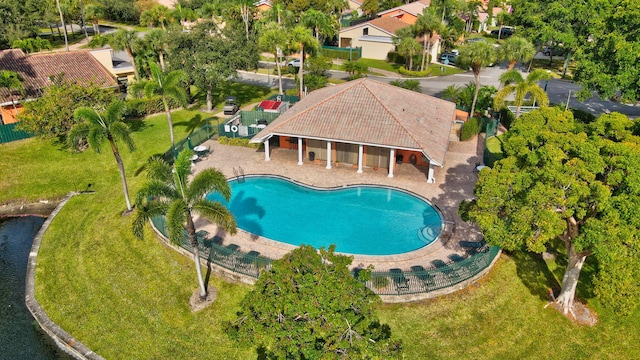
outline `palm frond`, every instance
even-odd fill
[[[186,106],[188,101],[188,97],[185,89],[179,86],[171,86],[173,87],[168,87],[164,89],[164,92],[166,96],[173,99],[178,102],[181,106],[185,107]]]
[[[185,197],[187,196],[187,184],[188,178],[191,172],[191,158],[194,152],[189,149],[185,149],[179,153],[174,163],[173,171],[174,183],[178,191]]]
[[[93,109],[88,107],[80,107],[74,112],[74,116],[76,120],[81,121],[86,121],[93,124],[101,125],[101,118],[99,114]]]
[[[524,79],[519,71],[518,71],[514,69],[507,71],[500,75],[499,79],[500,81],[503,85],[507,85],[516,83],[520,83],[524,81]]]
[[[184,233],[187,213],[189,209],[186,202],[181,199],[174,199],[169,206],[166,213],[166,229],[171,243],[178,245],[182,245]]]
[[[133,140],[131,137],[131,131],[128,125],[120,121],[112,123],[110,127],[110,131],[114,139],[121,141],[127,146],[130,151],[135,150],[135,145]]]
[[[172,168],[170,164],[160,157],[154,157],[149,160],[146,166],[147,174],[147,179],[153,179],[164,183],[168,183],[172,182]]]
[[[136,204],[143,204],[147,198],[160,198],[171,199],[180,198],[179,194],[177,194],[175,188],[161,181],[155,180],[152,179],[146,182],[138,192],[136,196]]]
[[[175,87],[180,87],[184,84],[181,83],[186,83],[188,80],[188,76],[186,72],[179,70],[174,70],[167,74],[164,80],[165,80],[165,85],[167,88],[177,86]]]
[[[91,126],[89,123],[84,122],[78,124],[71,128],[71,129],[67,136],[67,141],[68,145],[74,149],[78,149],[80,144],[81,140],[87,139]]]
[[[159,201],[151,201],[144,204],[141,203],[136,206],[136,212],[132,223],[133,233],[137,238],[142,239],[144,235],[144,226],[147,221],[154,217],[163,215],[166,211],[167,205]]]
[[[542,107],[547,107],[549,104],[549,99],[546,92],[536,84],[535,84],[529,88],[529,92],[530,92],[532,97],[537,101],[541,108]]]
[[[145,88],[148,82],[150,81],[146,80],[140,80],[142,81],[137,81],[131,84],[128,88],[128,92],[133,96],[137,98],[142,96],[145,92]]]
[[[550,79],[551,76],[549,72],[543,69],[536,69],[531,72],[526,78],[526,82],[530,84],[536,84],[540,81],[542,80],[546,80]]]
[[[512,93],[515,91],[515,85],[511,84],[506,86],[498,91],[494,96],[494,107],[497,111],[498,110],[504,107],[505,103],[505,99]]]
[[[157,83],[153,81],[149,81],[148,83],[147,81],[144,87],[144,92],[146,97],[152,97],[161,93],[163,91],[162,90],[161,86]]]
[[[193,211],[198,213],[203,217],[213,222],[223,228],[228,233],[233,235],[237,233],[237,226],[235,218],[229,209],[219,202],[203,199],[199,199],[194,202],[192,206]]]
[[[216,169],[210,168],[211,169],[206,169],[196,175],[191,181],[188,188],[188,199],[198,199],[202,198],[212,191],[219,194],[227,201],[229,201],[231,197],[231,189],[224,175]]]
[[[97,124],[93,124],[90,128],[87,138],[87,142],[88,142],[90,147],[93,148],[96,153],[101,153],[101,145],[106,137],[106,133],[105,132],[109,131],[104,127]]]
[[[116,100],[110,103],[104,114],[105,119],[108,124],[113,124],[122,120],[122,114],[124,110],[124,102]]]

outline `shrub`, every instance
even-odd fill
[[[499,116],[501,124],[505,126],[505,128],[509,129],[511,124],[515,121],[515,116],[507,107],[500,109],[499,114]]]
[[[310,74],[304,74],[304,85],[309,89],[307,90],[312,91],[326,86],[328,81],[328,77],[326,76],[309,73]]]
[[[157,96],[150,98],[140,98],[128,99],[125,103],[125,109],[123,113],[125,118],[142,118],[152,114],[164,112],[165,111],[161,96]],[[167,99],[170,109],[178,108],[180,106],[175,101],[169,98]]]
[[[400,74],[408,76],[420,77],[424,77],[428,76],[431,72],[432,69],[428,68],[426,70],[422,71],[416,71],[408,70],[403,66],[401,66],[398,70]]]
[[[461,141],[469,140],[476,135],[481,132],[481,120],[477,118],[471,118],[464,123],[461,129],[460,138]]]
[[[224,136],[220,136],[218,139],[218,143],[220,144],[234,146],[246,147],[250,148],[257,149],[263,144],[259,143],[251,143],[250,144],[249,139],[243,138],[232,138]]]
[[[311,74],[318,76],[324,76],[326,71],[331,69],[332,64],[332,60],[330,58],[323,56],[319,56],[315,57],[311,57],[305,61],[305,69]]]
[[[584,124],[588,124],[596,120],[596,116],[584,110],[571,108],[570,110],[573,114],[574,118],[575,119]]]

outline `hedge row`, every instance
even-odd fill
[[[481,132],[481,127],[482,123],[479,118],[471,118],[465,122],[462,126],[460,133],[460,140],[463,141],[470,139]]]
[[[152,98],[132,99],[126,100],[125,105],[125,109],[123,114],[125,118],[143,118],[149,115],[165,111],[161,96],[157,96]],[[179,107],[180,105],[176,102],[171,99],[167,99],[170,109],[174,109]]]
[[[347,51],[343,50],[336,50],[323,48],[321,51],[323,56],[333,59],[353,60],[354,61],[360,59],[360,54],[358,50]]]
[[[218,143],[220,144],[234,146],[238,146],[251,148],[256,149],[258,148],[263,144],[259,143],[250,143],[248,138],[232,138],[224,136],[220,136],[218,139]]]
[[[428,76],[431,72],[432,69],[428,68],[426,70],[422,71],[416,71],[408,70],[403,66],[401,66],[398,70],[400,74],[408,76],[419,77],[424,77]]]

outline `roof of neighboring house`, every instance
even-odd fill
[[[481,7],[479,7],[478,10],[478,19],[481,23],[486,21],[489,17],[489,14]],[[503,11],[505,11],[503,9],[498,7],[494,7],[493,10],[493,14],[494,18],[496,16]]]
[[[372,26],[377,28],[382,31],[387,33],[392,36],[396,34],[397,31],[411,25],[392,17],[381,17],[366,22],[355,25],[351,27],[342,29],[340,32],[344,32],[355,28],[367,26]]]
[[[419,150],[438,165],[443,165],[449,141],[449,137],[455,113],[455,104],[451,102],[370,79],[363,78],[335,86],[323,88],[312,92],[289,110],[281,115],[253,138],[251,142],[260,142],[274,135],[280,135],[331,140],[340,142],[366,144],[391,148]]]
[[[66,82],[74,82],[80,85],[92,84],[104,87],[116,87],[117,83],[113,76],[86,50],[26,56],[21,49],[0,50],[0,70],[9,70],[17,73],[23,78],[24,96],[10,95],[6,89],[0,89],[0,104],[14,100],[39,97],[43,89],[52,84],[50,78],[64,73],[62,80]]]
[[[411,3],[402,5],[394,8],[383,11],[378,13],[378,15],[382,15],[394,12],[400,10],[407,13],[411,14],[415,16],[418,16],[423,13],[423,10],[430,5],[431,0],[420,0]]]

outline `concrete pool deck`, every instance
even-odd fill
[[[482,235],[476,227],[462,221],[457,214],[457,208],[461,201],[471,199],[477,178],[476,164],[482,162],[483,138],[477,137],[471,140],[463,142],[452,140],[449,145],[444,167],[435,169],[436,182],[432,184],[427,183],[426,167],[418,167],[408,163],[395,166],[394,177],[389,179],[387,169],[364,168],[361,174],[356,173],[356,168],[349,164],[332,165],[332,169],[326,169],[326,161],[309,162],[307,158],[302,166],[297,164],[297,150],[271,148],[271,161],[264,161],[264,149],[257,150],[243,147],[220,145],[214,138],[202,144],[210,148],[209,155],[195,163],[194,173],[213,167],[218,169],[228,178],[234,178],[240,167],[246,175],[260,174],[279,175],[311,186],[327,188],[358,184],[369,184],[389,186],[407,190],[423,197],[441,209],[445,214],[445,219],[455,222],[455,227],[449,238],[409,253],[385,256],[373,256],[353,255],[352,267],[365,267],[372,264],[377,271],[385,271],[391,268],[409,269],[415,265],[421,265],[427,268],[432,266],[432,260],[450,261],[449,255],[462,254],[467,250],[460,246],[460,241],[481,241]],[[257,251],[262,255],[274,259],[280,258],[296,247],[247,233],[239,229],[236,235],[228,235],[206,220],[196,217],[196,227],[222,239],[222,245],[237,244],[242,252]]]

